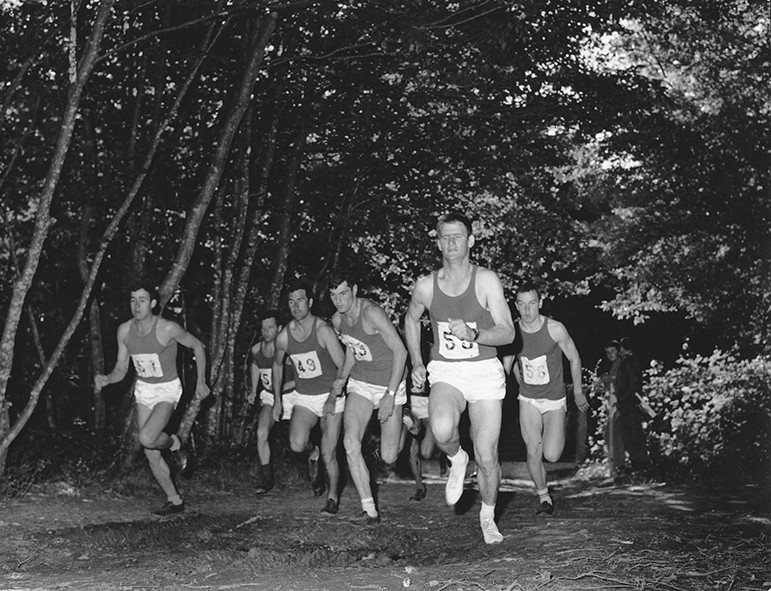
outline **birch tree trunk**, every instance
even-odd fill
[[[29,401],[16,423],[5,431],[0,431],[0,474],[4,465],[5,454],[8,447],[29,419],[42,389],[81,320],[107,249],[144,182],[164,132],[176,114],[210,48],[211,33],[215,29],[213,24],[204,40],[204,49],[184,82],[179,89],[177,95],[164,120],[159,123],[139,173],[125,198],[104,233],[90,270],[88,281],[83,290],[77,307],[58,344],[32,389]],[[0,424],[10,425],[7,414],[7,404],[5,397],[12,359],[13,341],[18,323],[17,316],[10,344],[6,344],[10,323],[6,322],[3,338],[0,342]],[[115,1],[105,1],[100,6],[87,53],[91,51],[94,55],[89,61],[83,56],[76,81],[84,77],[84,67],[93,68],[93,62],[110,8]],[[60,153],[60,140],[57,146],[44,189],[44,195],[53,194],[54,186],[49,188],[48,178],[54,176],[57,181],[67,152]],[[72,133],[77,107],[73,112],[70,106],[71,96],[64,114],[70,114],[69,125],[69,138]],[[35,267],[41,254],[44,237],[38,240],[40,245],[35,252],[31,248],[29,253],[36,252]],[[11,310],[16,305],[17,289],[15,285],[11,303]],[[28,283],[17,308],[21,310],[23,299],[29,289]],[[85,78],[82,82],[78,100],[85,84]],[[46,207],[50,211],[50,196]],[[67,129],[63,122],[62,133]],[[59,168],[53,173],[56,164]]]
[[[210,202],[220,181],[233,138],[249,106],[257,75],[258,70],[264,58],[265,49],[276,26],[277,13],[273,13],[262,18],[252,41],[249,59],[237,91],[233,107],[227,117],[218,138],[216,149],[202,188],[195,203],[187,215],[184,235],[176,258],[160,289],[161,306],[165,305],[176,289],[186,269],[196,244],[198,231]],[[201,400],[195,397],[191,401],[183,418],[177,433],[182,440],[186,440],[200,408]],[[216,367],[213,362],[210,367]]]
[[[103,0],[99,3],[91,33],[79,63],[74,62],[77,38],[70,38],[70,83],[59,133],[46,177],[38,200],[33,233],[28,252],[21,274],[14,279],[11,297],[0,343],[0,439],[0,474],[4,472],[7,449],[29,419],[39,397],[40,391],[30,393],[28,402],[14,425],[10,425],[6,394],[13,363],[13,352],[19,323],[25,300],[37,270],[47,236],[54,222],[50,214],[51,205],[70,144],[82,95],[97,58],[102,38],[115,0]],[[77,17],[73,3],[72,31]]]
[[[285,277],[291,241],[293,233],[292,229],[294,206],[297,195],[297,184],[302,152],[306,142],[307,133],[305,123],[300,122],[293,139],[287,170],[286,189],[281,209],[281,219],[278,240],[278,249],[269,303],[270,309],[278,307]]]

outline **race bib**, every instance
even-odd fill
[[[453,359],[457,360],[464,359],[471,359],[479,356],[479,348],[478,343],[462,340],[453,335],[449,327],[449,322],[444,322],[438,321],[437,326],[439,337],[439,352],[442,357],[446,359]],[[468,323],[469,327],[476,328],[476,323]]]
[[[152,353],[150,354],[135,354],[131,356],[138,376],[142,378],[156,378],[163,377],[163,371],[158,354]]]
[[[263,388],[267,391],[272,391],[272,368],[259,368],[260,379]]]
[[[531,360],[525,357],[521,357],[521,363],[523,378],[525,383],[531,385],[545,385],[549,383],[550,379],[546,354]]]
[[[321,362],[316,351],[297,353],[290,356],[296,372],[297,379],[309,379],[321,376],[322,374]]]
[[[354,357],[356,361],[372,361],[373,357],[370,349],[367,344],[349,335],[341,334],[341,340],[347,347],[351,348]]]

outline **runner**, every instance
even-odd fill
[[[258,495],[273,489],[274,483],[269,435],[276,422],[273,417],[274,395],[272,384],[272,368],[275,351],[275,340],[282,327],[279,323],[279,311],[269,309],[260,316],[262,338],[250,349],[251,361],[250,366],[251,388],[249,400],[254,403],[260,390],[261,409],[258,417],[257,436],[257,448],[260,465],[259,476],[255,491]],[[295,393],[294,392],[295,383],[291,363],[287,360],[282,391],[282,405],[283,409],[282,420],[290,420],[293,409]]]
[[[543,299],[540,290],[531,282],[526,282],[518,288],[516,295],[516,307],[520,315],[518,326],[522,339],[522,349],[517,355],[518,362],[514,367],[514,374],[520,388],[519,405],[521,433],[527,447],[527,466],[541,503],[536,513],[550,515],[554,512],[554,504],[548,488],[546,471],[543,460],[554,462],[558,461],[564,449],[567,406],[562,364],[562,354],[569,360],[575,403],[582,413],[590,407],[582,392],[581,373],[581,360],[573,340],[562,323],[540,314]],[[514,356],[507,356],[504,360],[505,368],[511,368]]]
[[[397,331],[382,308],[369,299],[358,297],[358,285],[349,273],[341,272],[332,275],[328,283],[331,299],[337,310],[331,321],[346,346],[346,358],[333,385],[333,392],[341,397],[346,384],[348,393],[344,416],[344,442],[350,474],[360,498],[365,520],[369,525],[380,521],[370,481],[370,473],[362,454],[362,440],[373,412],[377,409],[380,426],[380,457],[388,465],[395,464],[398,456],[402,424],[402,408],[406,401],[405,365],[407,353]]]
[[[130,290],[130,304],[133,318],[121,324],[117,332],[118,351],[115,368],[107,375],[97,374],[94,379],[96,392],[101,391],[105,386],[122,381],[129,370],[129,359],[133,362],[136,372],[134,387],[140,442],[143,448],[153,475],[167,497],[167,502],[153,514],[164,516],[184,511],[185,505],[172,479],[170,468],[162,456],[162,450],[170,450],[180,472],[184,473],[188,465],[188,456],[179,437],[175,434],[169,435],[163,432],[182,395],[182,385],[177,373],[177,343],[190,348],[194,352],[197,371],[196,396],[201,399],[209,395],[209,388],[205,382],[206,374],[206,355],[202,342],[176,323],[153,313],[158,301],[156,290],[143,283],[139,283]]]
[[[437,225],[438,246],[442,254],[442,269],[416,280],[405,321],[405,335],[412,366],[413,387],[418,388],[424,383],[428,372],[430,386],[429,405],[429,422],[438,447],[446,453],[451,464],[445,492],[447,504],[455,505],[462,495],[469,455],[460,447],[459,425],[461,414],[468,407],[477,471],[477,480],[482,500],[480,523],[486,544],[498,543],[504,540],[495,523],[495,508],[501,476],[498,451],[502,412],[502,401],[505,396],[505,375],[495,347],[511,343],[515,334],[510,312],[497,273],[470,263],[470,251],[475,241],[470,220],[462,214],[452,213],[440,218]],[[425,311],[429,312],[434,338],[430,362],[427,369],[423,363],[420,347],[420,320]]]
[[[295,370],[296,394],[290,424],[290,446],[293,452],[307,455],[310,468],[310,474],[317,496],[324,491],[318,484],[320,469],[318,464],[319,454],[326,472],[328,497],[322,512],[331,515],[338,513],[339,495],[339,467],[337,451],[346,399],[334,392],[332,387],[338,371],[343,365],[345,357],[341,344],[331,326],[310,312],[313,303],[311,284],[305,280],[299,279],[291,282],[288,288],[288,305],[293,318],[278,335],[275,342],[275,354],[272,369],[274,387],[277,391],[284,382],[284,366],[286,355],[290,358]],[[321,441],[320,452],[310,441],[311,430],[319,421],[321,426]],[[272,417],[277,421],[282,417],[283,407],[281,399],[275,398]]]

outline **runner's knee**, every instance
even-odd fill
[[[359,455],[361,452],[361,440],[355,434],[345,431],[343,441],[345,450],[347,455]]]
[[[153,432],[141,430],[139,434],[139,441],[142,446],[147,449],[153,450],[159,435]]]

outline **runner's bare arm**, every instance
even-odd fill
[[[511,343],[515,337],[515,330],[510,309],[506,300],[500,280],[497,274],[487,269],[480,268],[477,275],[481,295],[480,302],[489,310],[495,325],[489,329],[481,329],[475,342],[490,346],[502,346]]]
[[[254,356],[260,345],[259,341],[250,351],[249,369],[250,373],[250,398],[254,401],[258,391],[262,386],[259,369],[255,361]]]
[[[273,418],[277,423],[281,419],[283,411],[282,400],[282,396],[275,394],[283,392],[284,364],[288,343],[288,339],[287,335],[288,327],[285,327],[277,336],[275,340],[275,348],[272,369],[272,380],[274,395]]]
[[[332,389],[336,396],[340,396],[345,385],[355,364],[355,360],[353,352],[351,348],[346,346],[345,349],[345,359],[343,365],[338,368],[337,376],[333,383]]]
[[[573,340],[564,325],[560,322],[553,320],[548,320],[548,330],[553,339],[557,342],[570,364],[570,368],[573,385],[574,398],[577,406],[582,412],[587,410],[589,406],[588,402],[582,391],[582,374],[581,370],[582,366],[580,356]]]
[[[396,329],[383,309],[375,305],[365,308],[365,319],[380,335],[393,354],[393,360],[391,374],[389,381],[388,388],[392,392],[396,392],[402,379],[407,358],[407,351]]]
[[[180,344],[189,348],[193,351],[195,357],[197,372],[196,391],[196,395],[199,400],[207,397],[210,391],[206,381],[206,374],[207,362],[205,348],[201,341],[175,322],[165,321],[161,327],[165,334],[177,341]]]
[[[422,358],[420,346],[421,334],[420,322],[421,318],[430,305],[433,294],[433,280],[431,275],[420,278],[416,281],[404,322],[405,340],[412,366],[412,385],[417,388],[422,386],[426,378],[426,369]]]
[[[95,389],[98,393],[107,385],[119,382],[126,376],[129,366],[130,357],[126,343],[130,328],[130,321],[120,324],[117,333],[117,339],[118,349],[116,363],[112,371],[108,375],[99,374],[95,375],[94,379]]]

